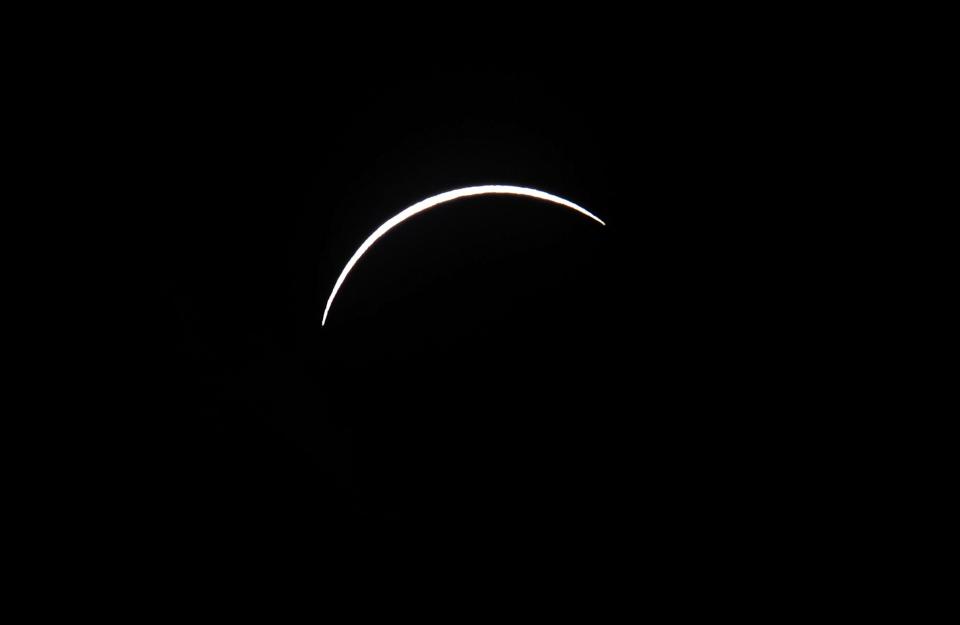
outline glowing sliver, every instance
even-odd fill
[[[321,324],[324,325],[334,299],[350,271],[368,249],[379,239],[393,228],[414,215],[441,204],[465,197],[490,194],[501,194],[525,196],[558,204],[576,211],[598,222],[602,225],[606,225],[603,221],[585,209],[563,198],[535,189],[504,185],[483,185],[453,190],[436,195],[421,201],[405,209],[381,225],[362,243],[343,268],[327,301]]]

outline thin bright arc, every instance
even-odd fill
[[[405,209],[378,227],[360,246],[345,265],[338,278],[326,304],[321,325],[324,325],[333,301],[350,271],[369,248],[391,229],[413,216],[438,205],[465,197],[490,194],[504,194],[524,196],[555,203],[579,212],[605,226],[605,222],[582,207],[561,197],[535,189],[506,185],[482,185],[448,191],[423,200]]]

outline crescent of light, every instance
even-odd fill
[[[578,212],[598,222],[602,225],[606,225],[603,221],[585,209],[563,198],[535,189],[505,185],[482,185],[452,190],[427,198],[405,209],[381,225],[362,243],[343,268],[326,303],[321,325],[325,325],[326,319],[334,299],[348,274],[363,255],[374,243],[394,227],[411,217],[419,213],[441,204],[465,197],[490,194],[504,194],[530,197],[562,205]]]

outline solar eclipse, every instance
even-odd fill
[[[481,195],[496,194],[524,196],[557,204],[578,212],[602,225],[607,225],[600,218],[584,208],[570,201],[555,195],[535,189],[508,185],[482,185],[452,190],[429,197],[403,210],[377,228],[360,246],[346,263],[337,280],[326,303],[321,325],[325,325],[330,309],[337,294],[351,270],[371,246],[393,228],[410,218],[433,207],[462,198]]]

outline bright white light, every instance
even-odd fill
[[[585,209],[563,198],[535,189],[504,185],[483,185],[453,190],[436,195],[421,201],[405,209],[387,221],[374,231],[361,245],[351,257],[340,274],[328,299],[321,323],[324,325],[334,299],[346,277],[365,252],[379,239],[391,229],[416,214],[441,204],[469,196],[491,194],[509,194],[530,197],[555,203],[572,209],[604,225],[603,221]]]

